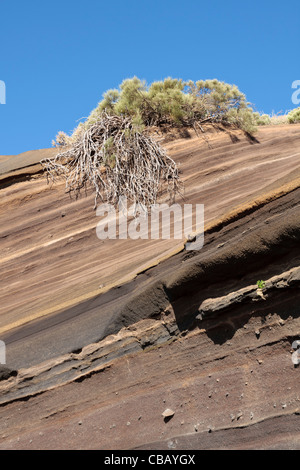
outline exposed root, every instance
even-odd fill
[[[95,208],[98,199],[116,205],[121,197],[125,197],[132,202],[146,208],[156,203],[158,196],[162,189],[166,188],[172,201],[180,189],[181,184],[176,164],[159,145],[154,139],[137,130],[133,125],[131,119],[109,114],[103,112],[97,122],[81,132],[69,148],[50,159],[40,161],[47,175],[47,181],[54,182],[59,179],[66,179],[66,191],[78,197],[82,189],[92,187],[95,191]]]

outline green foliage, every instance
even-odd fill
[[[146,91],[146,84],[136,77],[124,80],[120,86],[120,91],[119,98],[115,104],[113,110],[114,113],[118,115],[128,116],[135,117],[142,108],[144,96]]]
[[[98,120],[104,110],[109,114],[132,118],[133,125],[142,130],[144,126],[159,126],[168,125],[180,127],[185,126],[193,126],[196,122],[200,123],[208,121],[237,126],[250,134],[256,131],[256,121],[255,114],[247,102],[244,94],[240,92],[237,86],[214,80],[202,80],[195,82],[191,81],[185,82],[180,79],[167,78],[161,81],[154,82],[149,86],[137,76],[123,81],[118,90],[114,89],[108,91],[103,95],[103,99],[91,113],[84,125],[86,129]]]
[[[291,124],[295,123],[299,123],[300,121],[300,107],[298,108],[293,109],[295,110],[290,111],[287,117],[289,123]]]
[[[168,78],[164,80],[152,83],[146,97],[148,101],[150,109],[155,110],[154,117],[160,121],[160,122],[169,121],[179,124],[184,121],[185,113],[185,106],[188,101],[187,95],[183,92],[185,85],[182,80]]]
[[[247,107],[243,107],[239,108],[230,108],[226,114],[226,121],[230,124],[235,125],[243,130],[249,134],[254,134],[258,128],[256,126],[257,124],[255,120],[254,114],[252,109]]]
[[[265,281],[261,280],[258,280],[257,283],[258,288],[260,289],[264,289],[265,287]]]
[[[269,125],[272,123],[271,118],[268,114],[261,114],[257,112],[255,112],[254,115],[255,120],[257,125],[260,126]]]

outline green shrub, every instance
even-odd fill
[[[254,134],[257,129],[257,125],[253,113],[253,109],[245,107],[240,109],[234,108],[229,109],[224,117],[225,122],[230,123],[228,124],[234,125],[242,129],[249,134]]]
[[[271,118],[268,114],[261,114],[257,112],[255,112],[254,115],[256,123],[256,125],[260,126],[269,125],[272,123]]]
[[[299,123],[300,121],[300,107],[295,109],[291,111],[290,111],[287,117],[289,123],[291,124],[295,123]]]
[[[247,102],[244,94],[240,92],[237,86],[221,82],[215,79],[195,82],[191,81],[185,82],[180,79],[167,78],[161,81],[154,82],[149,86],[137,76],[123,81],[118,90],[114,89],[108,91],[103,95],[103,99],[91,113],[84,125],[86,129],[98,120],[104,110],[110,114],[131,117],[132,121],[137,127],[170,125],[175,126],[192,126],[197,122],[202,123],[206,121],[215,122],[236,126],[250,133],[256,132],[256,120],[252,109]]]
[[[261,280],[258,280],[257,283],[258,289],[264,289],[265,287],[265,281]]]

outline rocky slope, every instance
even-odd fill
[[[0,448],[99,448],[105,449],[300,448],[299,417],[299,370],[292,362],[292,342],[300,338],[299,302],[300,298],[300,220],[299,216],[300,184],[300,126],[280,126],[261,129],[255,142],[238,132],[230,133],[207,129],[206,140],[194,136],[166,136],[164,143],[172,157],[179,163],[186,189],[184,202],[205,204],[205,245],[201,251],[186,251],[185,240],[98,240],[95,234],[97,219],[92,208],[93,194],[72,202],[64,194],[62,185],[48,188],[40,173],[39,160],[45,150],[26,155],[26,162],[10,168],[7,160],[0,160],[1,230],[0,338],[7,344],[7,367],[3,370],[0,385]],[[256,280],[265,280],[263,292],[257,291]],[[167,420],[161,415],[167,409],[173,411]]]

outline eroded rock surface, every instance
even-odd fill
[[[7,344],[7,366],[0,371],[0,449],[208,449],[217,448],[300,449],[300,414],[299,367],[292,362],[293,344],[300,339],[300,218],[299,125],[262,129],[258,145],[248,142],[240,136],[236,143],[222,133],[211,136],[212,148],[208,149],[196,138],[173,140],[166,144],[173,157],[182,164],[182,173],[187,185],[187,202],[207,202],[207,218],[204,249],[186,252],[185,243],[144,241],[133,248],[131,241],[121,242],[117,254],[109,240],[99,247],[93,238],[95,222],[89,212],[90,198],[75,203],[76,224],[70,212],[73,203],[58,194],[62,188],[46,189],[39,177],[21,182],[6,179],[0,192],[14,215],[9,221],[4,205],[0,210],[3,243],[1,301],[1,337]],[[261,292],[256,283],[259,279],[265,282]]]

